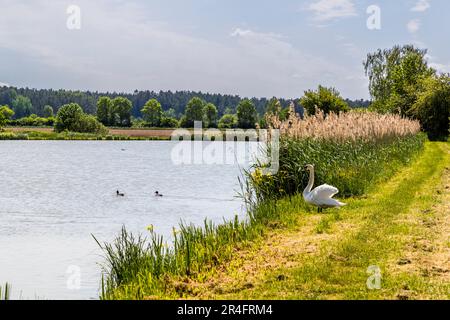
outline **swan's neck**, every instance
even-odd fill
[[[314,169],[312,169],[308,172],[310,172],[308,185],[307,186],[304,191],[304,193],[308,193],[311,192],[312,188],[314,184]]]

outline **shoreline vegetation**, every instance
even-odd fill
[[[232,300],[251,299],[315,299],[348,299],[352,300],[365,299],[395,300],[450,299],[450,270],[449,266],[450,246],[448,239],[450,224],[448,205],[450,198],[450,144],[443,142],[426,142],[424,150],[410,165],[401,169],[390,179],[381,181],[372,187],[370,191],[362,197],[347,198],[348,206],[343,210],[333,210],[326,214],[318,214],[309,208],[304,208],[303,200],[300,195],[277,201],[281,222],[275,221],[267,225],[264,235],[250,243],[236,247],[229,261],[199,273],[193,277],[183,276],[168,278],[166,286],[171,289],[160,295],[147,295],[143,299],[228,299]],[[370,289],[367,285],[379,269],[380,286]]]
[[[124,226],[121,233],[112,243],[102,243],[94,237],[105,255],[100,299],[150,299],[209,298],[215,294],[227,293],[220,288],[226,287],[227,282],[221,283],[220,275],[239,263],[251,264],[252,259],[265,259],[265,257],[247,257],[247,252],[257,252],[269,237],[275,233],[282,238],[286,230],[298,229],[300,233],[296,241],[302,241],[301,234],[310,228],[311,223],[317,223],[312,228],[313,234],[324,235],[334,230],[335,224],[342,224],[344,235],[354,222],[352,213],[360,221],[369,221],[388,218],[385,222],[373,226],[374,235],[390,244],[384,247],[388,252],[392,241],[389,237],[383,240],[389,221],[394,220],[396,211],[401,213],[403,196],[413,203],[414,191],[402,194],[395,194],[391,202],[387,188],[378,202],[369,201],[380,187],[398,180],[398,176],[428,159],[426,165],[434,167],[425,169],[436,174],[448,160],[441,146],[428,143],[417,122],[387,115],[340,115],[330,116],[327,121],[320,113],[305,120],[297,121],[292,118],[285,121],[270,120],[281,128],[286,125],[280,144],[280,171],[274,176],[261,175],[263,165],[259,164],[244,174],[246,178],[241,182],[242,195],[247,205],[248,218],[242,221],[237,218],[219,225],[206,221],[202,227],[181,223],[178,229],[173,230],[174,243],[168,243],[149,226],[147,236],[130,234]],[[329,209],[326,215],[314,215],[314,209],[304,203],[300,192],[306,183],[306,175],[300,169],[307,163],[314,163],[319,170],[318,183],[332,182],[341,190],[350,206],[340,209]],[[360,238],[358,244],[350,243],[345,254],[355,259],[373,254],[372,250],[379,253],[376,244],[367,243]],[[356,122],[362,116],[366,126],[346,126],[346,131],[337,131],[330,137],[323,128],[329,121]],[[245,281],[247,270],[235,271],[241,285],[229,290],[235,293],[244,292],[256,286],[259,282]],[[266,294],[265,289],[254,293],[267,299],[284,298],[274,293]],[[329,283],[321,284],[316,288],[339,285],[338,279],[329,279]],[[364,280],[354,293],[354,298],[363,298],[357,294],[362,290],[366,293]],[[274,269],[285,267],[280,261],[272,261]],[[373,234],[364,226],[362,235],[368,238]],[[267,268],[263,266],[251,272],[265,273]],[[323,256],[327,264],[333,264],[333,257]],[[374,262],[357,271],[358,275],[366,270]],[[287,279],[283,273],[276,280],[282,282]],[[296,266],[302,269],[303,260],[299,259]],[[292,299],[299,292],[292,288]],[[401,190],[406,192],[408,185],[402,184]],[[306,281],[305,285],[312,288],[315,284]],[[305,128],[314,135],[304,135]],[[317,291],[311,298],[321,298]],[[378,210],[386,210],[377,217]],[[337,256],[338,264],[342,256]],[[350,258],[344,256],[342,262]]]
[[[170,140],[173,129],[140,129],[108,128],[108,134],[84,133],[66,131],[56,133],[52,127],[5,127],[4,131],[0,131],[0,140],[101,140]]]

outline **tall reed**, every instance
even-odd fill
[[[282,121],[275,115],[269,115],[266,122],[271,124],[272,128],[280,129],[281,135],[299,140],[307,138],[336,142],[388,142],[399,138],[411,136],[420,132],[421,127],[418,121],[412,120],[393,114],[380,114],[372,112],[349,112],[336,114],[336,113],[325,114],[321,111],[317,111],[314,115],[306,115],[302,118],[296,114],[291,113],[287,120]]]
[[[377,180],[390,177],[399,166],[407,164],[422,149],[425,139],[425,135],[420,133],[420,126],[418,122],[393,115],[384,115],[368,112],[354,112],[324,115],[321,111],[312,116],[306,115],[303,119],[296,115],[292,115],[285,121],[281,121],[273,115],[267,120],[275,128],[280,129],[281,137],[279,152],[279,170],[277,174],[262,176],[261,171],[265,164],[257,163],[252,170],[247,171],[247,177],[251,184],[258,200],[262,201],[269,198],[278,198],[288,195],[292,195],[302,191],[307,184],[308,178],[307,172],[303,169],[306,164],[314,164],[316,169],[316,184],[328,183],[337,187],[340,191],[340,196],[352,196],[364,194]]]
[[[0,300],[9,300],[10,298],[11,287],[9,283],[5,283],[4,287],[0,286]]]
[[[183,297],[184,287],[176,284],[176,281],[168,281],[168,279],[178,279],[195,278],[203,272],[223,263],[231,258],[237,246],[243,245],[263,235],[270,224],[286,225],[295,220],[288,217],[294,217],[300,208],[292,206],[290,202],[281,202],[277,203],[268,201],[252,208],[247,219],[241,220],[236,217],[230,221],[225,221],[221,224],[217,225],[205,219],[203,226],[181,223],[179,229],[174,229],[173,233],[174,239],[172,244],[167,243],[150,228],[148,237],[134,236],[123,227],[121,232],[111,244],[97,242],[103,250],[106,258],[103,264],[103,273],[101,293],[101,299],[142,299],[148,296],[160,294],[166,296]],[[281,215],[280,206],[284,208]]]

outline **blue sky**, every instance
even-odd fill
[[[336,87],[347,98],[368,98],[367,82],[361,62],[368,52],[398,44],[411,43],[430,50],[428,58],[431,65],[442,72],[450,72],[450,46],[448,45],[450,2],[445,0],[366,0],[288,0],[280,1],[258,0],[155,0],[149,1],[93,0],[34,0],[0,0],[0,83],[22,87],[111,91],[156,90],[197,90],[207,92],[238,94],[244,96],[295,98],[301,96],[304,90],[315,88],[319,84]],[[366,22],[370,15],[365,12],[371,4],[380,8],[381,30],[368,30]],[[71,30],[66,27],[69,15],[66,11],[71,4],[80,7],[80,29]]]

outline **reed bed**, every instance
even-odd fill
[[[318,111],[315,115],[306,115],[302,118],[295,114],[291,114],[287,120],[281,121],[277,116],[273,115],[268,117],[267,122],[271,124],[272,128],[279,129],[282,136],[298,139],[307,139],[322,140],[341,143],[350,141],[355,142],[385,142],[404,137],[408,137],[419,133],[421,128],[419,122],[391,114],[381,114],[370,112],[362,112],[332,113],[325,115],[322,111]]]
[[[260,173],[265,164],[257,163],[246,175],[252,186],[255,195],[258,201],[263,201],[269,198],[274,199],[302,192],[308,181],[308,176],[303,167],[307,164],[314,164],[316,171],[316,185],[327,183],[336,186],[340,191],[339,196],[344,197],[362,195],[379,180],[388,178],[393,175],[398,168],[409,163],[422,149],[426,136],[420,132],[420,124],[416,121],[402,118],[396,115],[384,115],[368,112],[354,112],[324,115],[321,111],[311,117],[307,115],[302,119],[297,116],[291,116],[287,121],[282,121],[272,116],[269,120],[273,127],[280,129],[281,137],[279,153],[279,170],[277,174],[264,176]]]

